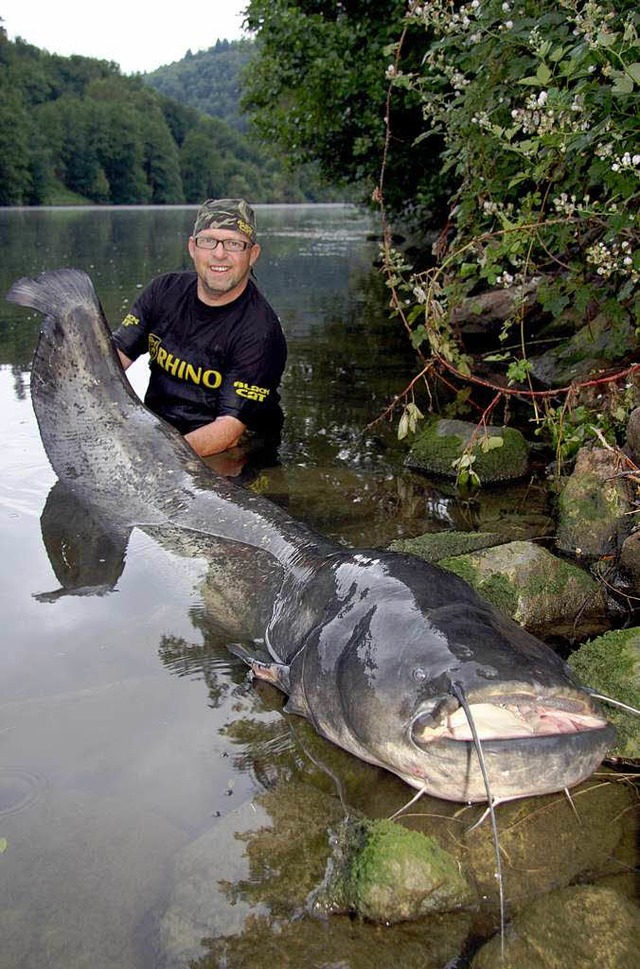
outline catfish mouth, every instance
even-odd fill
[[[547,695],[529,690],[516,693],[490,694],[468,697],[469,709],[479,741],[510,741],[596,732],[608,727],[607,722],[584,694],[554,693]],[[412,741],[419,747],[427,749],[432,743],[446,741],[473,742],[473,734],[465,711],[453,697],[446,697],[432,710],[418,713],[410,724]]]

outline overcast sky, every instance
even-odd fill
[[[0,0],[0,18],[10,40],[18,36],[31,44],[48,51],[66,56],[75,54],[115,61],[124,74],[148,71],[183,58],[189,48],[193,53],[213,46],[217,39],[235,40],[242,36],[242,12],[249,0],[186,0],[183,6],[149,0],[105,0],[97,4],[81,0]]]

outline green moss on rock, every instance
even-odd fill
[[[453,464],[460,458],[475,435],[473,469],[483,483],[517,479],[527,472],[529,461],[529,448],[522,434],[515,429],[507,427],[502,428],[490,427],[484,432],[479,433],[476,425],[468,422],[436,418],[428,423],[417,436],[406,459],[407,466],[431,473],[456,477],[457,469]],[[502,442],[502,446],[492,446],[485,450],[482,444],[487,438]]]
[[[570,477],[558,500],[557,546],[563,551],[589,558],[597,558],[616,550],[621,526],[629,509],[624,483],[602,481],[602,476],[588,470]]]
[[[630,629],[611,631],[584,644],[568,659],[568,664],[582,683],[598,692],[636,708],[640,708],[640,628],[636,627]],[[607,718],[613,723],[617,731],[617,742],[611,753],[622,758],[634,760],[640,759],[640,718],[605,704]]]
[[[605,597],[595,581],[584,570],[555,556],[532,542],[512,542],[441,560],[440,566],[454,572],[475,588],[478,593],[527,629],[540,635],[548,633],[559,634],[567,633],[588,635],[600,632],[608,625]]]
[[[429,533],[409,539],[397,539],[389,545],[390,550],[409,553],[422,558],[431,563],[436,563],[443,559],[468,553],[477,550],[501,544],[505,539],[497,533],[479,532],[445,531],[434,533]]]
[[[479,569],[474,566],[474,561],[469,554],[441,560],[441,566],[453,572],[474,587],[478,593],[507,615],[513,618],[517,614],[519,601],[518,591],[511,579],[505,574],[493,574],[488,577],[484,577]]]
[[[390,820],[350,819],[338,828],[334,836],[334,857],[323,886],[314,899],[314,906],[334,911],[352,911],[371,921],[393,923],[420,918],[426,914],[450,911],[470,902],[471,892],[456,860],[442,847],[437,839],[409,829]]]

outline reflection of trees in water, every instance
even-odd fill
[[[382,926],[374,926],[343,916],[334,916],[329,920],[306,918],[276,926],[268,917],[256,916],[248,921],[246,930],[239,936],[205,941],[212,954],[191,964],[193,969],[248,969],[270,969],[288,967],[295,969],[385,969],[440,969],[460,953],[468,929],[465,915],[451,915],[431,920],[427,926],[423,923],[411,924],[390,930]]]
[[[14,383],[14,391],[16,399],[20,401],[26,400],[28,396],[28,389],[24,372],[20,367],[13,365],[11,369]]]
[[[188,642],[185,638],[171,635],[163,635],[158,648],[159,659],[171,673],[180,677],[187,676],[192,679],[204,679],[207,687],[210,707],[217,708],[232,691],[234,684],[229,677],[228,665],[220,655],[220,648],[205,643],[199,644]]]
[[[350,276],[350,298],[346,306],[343,300],[332,306],[330,293],[324,300],[320,317],[322,324],[300,336],[289,336],[290,358],[283,382],[283,400],[287,415],[286,441],[294,442],[297,450],[302,447],[300,459],[323,465],[329,454],[340,454],[342,460],[361,466],[374,466],[380,463],[380,450],[374,434],[362,432],[364,428],[382,412],[415,367],[414,356],[400,328],[388,318],[384,284],[373,269]]]
[[[15,279],[62,265],[71,265],[87,271],[92,277],[110,324],[116,326],[137,294],[140,284],[146,284],[157,272],[187,268],[190,261],[185,246],[191,228],[194,209],[177,210],[102,210],[88,207],[63,209],[55,211],[33,209],[23,213],[13,211],[0,214],[0,225],[3,235],[3,259],[0,271],[0,285],[4,294]],[[5,304],[0,321],[0,362],[18,363],[24,369],[28,369],[40,326],[40,318],[25,318],[24,310]]]

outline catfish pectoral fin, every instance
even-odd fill
[[[239,658],[249,666],[251,673],[257,678],[269,682],[285,693],[290,693],[290,669],[288,665],[277,663],[270,658],[267,653],[262,651],[258,648],[251,650],[238,642],[227,646],[230,652]]]
[[[311,719],[310,712],[307,704],[302,699],[294,693],[289,695],[289,697],[283,709],[285,713],[292,714],[310,719]]]

